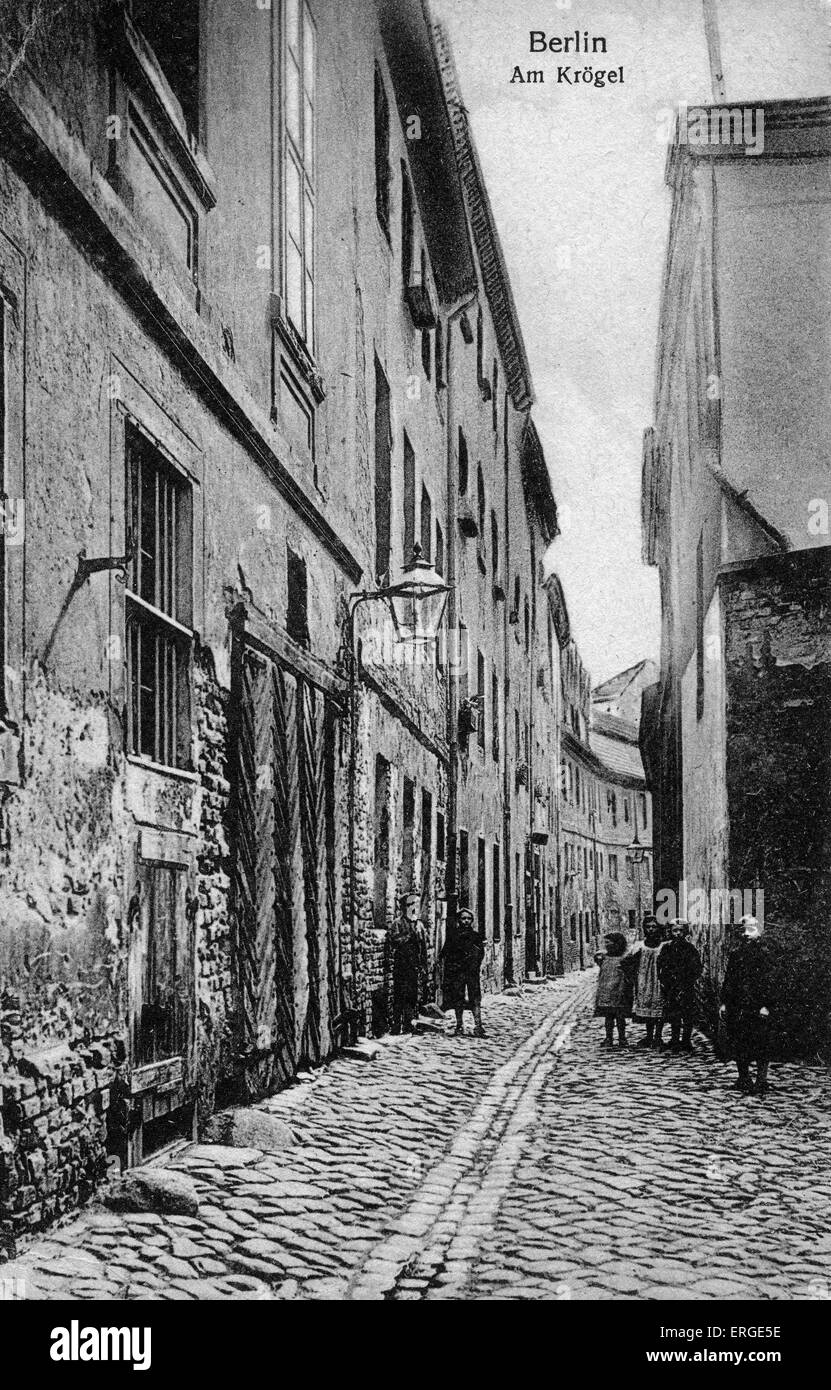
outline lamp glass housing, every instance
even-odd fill
[[[416,544],[410,564],[404,569],[402,581],[386,590],[385,596],[391,609],[397,640],[403,642],[428,644],[436,640],[443,619],[449,588],[432,565],[423,559],[420,545]]]

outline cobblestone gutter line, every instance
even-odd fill
[[[374,1249],[346,1290],[346,1299],[419,1298],[429,1286],[435,1297],[458,1298],[480,1243],[507,1190],[522,1152],[527,1132],[536,1117],[536,1097],[566,1043],[577,1018],[592,996],[596,983],[593,975],[580,978],[547,1020],[518,1049],[514,1056],[494,1074],[474,1113],[454,1141],[446,1158],[431,1169],[407,1211],[390,1223],[391,1234]]]

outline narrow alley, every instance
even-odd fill
[[[768,1098],[747,1097],[733,1090],[734,1068],[714,1060],[709,1042],[698,1034],[695,1055],[599,1049],[601,1024],[592,1017],[594,971],[486,999],[484,1039],[434,1032],[386,1039],[374,1061],[339,1059],[258,1107],[287,1121],[298,1142],[279,1154],[199,1143],[180,1148],[164,1164],[192,1180],[199,1196],[197,1216],[121,1213],[96,1205],[23,1250],[2,1272],[23,1299],[713,1299],[827,1299],[830,1243],[826,1219],[830,1193],[828,1080],[824,1070],[802,1064],[775,1066]]]

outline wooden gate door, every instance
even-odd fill
[[[296,1063],[293,993],[293,943],[292,880],[299,867],[296,722],[287,705],[290,695],[278,666],[261,653],[245,647],[240,664],[236,793],[236,843],[234,884],[237,925],[237,956],[244,1057],[257,1074],[248,1076],[254,1090],[262,1093],[287,1083],[294,1075]]]
[[[134,1110],[128,1157],[135,1164],[178,1135],[191,1133],[193,1109],[193,1063],[195,1016],[195,972],[193,915],[188,909],[186,869],[181,864],[139,861],[135,896],[130,910],[134,912],[129,971],[131,1033],[130,1043],[131,1091]]]
[[[243,644],[239,662],[236,791],[236,836],[234,880],[237,924],[237,952],[243,1050],[250,1092],[262,1095],[289,1083],[299,1065],[317,1064],[331,1049],[332,1026],[339,1009],[339,969],[336,913],[335,766],[338,708],[318,686],[260,647]]]

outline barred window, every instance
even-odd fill
[[[127,753],[166,767],[189,768],[191,760],[191,734],[192,568],[193,531],[192,492],[189,483],[137,429],[127,426],[127,530],[132,552],[126,595],[127,697]]]
[[[316,37],[309,7],[300,0],[285,0],[284,87],[285,159],[284,171],[285,203],[283,250],[286,306],[289,317],[311,351],[314,346],[315,230],[315,118],[316,94]]]

